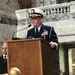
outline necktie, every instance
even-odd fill
[[[36,34],[38,34],[38,28],[36,28]]]
[[[5,61],[6,59],[6,54],[5,56]]]
[[[6,62],[6,54],[4,57],[4,62]]]

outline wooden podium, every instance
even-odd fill
[[[39,38],[35,39],[29,39],[17,40],[13,40],[7,41],[8,45],[8,52],[7,50],[8,59],[7,64],[8,62],[8,72],[9,74],[9,70],[14,67],[16,67],[20,69],[21,73],[21,75],[54,75],[53,72],[53,60],[52,51],[48,43],[43,40]]]

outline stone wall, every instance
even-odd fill
[[[13,32],[17,30],[15,25],[11,25],[5,24],[0,23],[0,56],[1,54],[1,47],[4,41],[11,40],[12,40],[12,36]]]
[[[7,11],[11,12],[15,12],[15,10],[19,9],[19,5],[18,2],[19,4],[18,0],[0,0],[0,10],[6,11],[7,13]]]
[[[1,54],[1,47],[4,41],[9,40],[13,39],[12,38],[12,36],[13,32],[17,31],[17,18],[15,14],[16,13],[5,12],[7,11],[0,10],[0,56]]]

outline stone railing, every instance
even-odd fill
[[[47,16],[59,14],[65,13],[69,13],[70,11],[70,3],[66,3],[62,4],[58,4],[46,6],[38,7],[43,10]]]
[[[74,1],[67,3],[57,4],[45,6],[38,7],[36,7],[41,9],[45,12],[46,16],[44,18],[44,22],[56,21],[68,19],[73,18],[75,18],[74,16],[75,8],[75,1]],[[29,14],[28,10],[30,9],[22,9],[20,10],[16,10],[15,12],[17,16],[18,20],[18,25],[25,25],[30,23]]]

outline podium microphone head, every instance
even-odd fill
[[[28,25],[28,27],[32,26],[30,25],[32,24]]]
[[[15,67],[11,68],[9,71],[9,75],[21,75],[21,73],[19,69]]]

